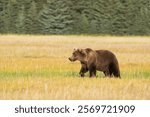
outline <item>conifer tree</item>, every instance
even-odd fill
[[[72,16],[71,16],[69,7],[65,4],[66,2],[62,0],[49,0],[47,5],[45,5],[43,10],[42,10],[40,14],[39,19],[41,30],[43,34],[69,34],[72,30]]]
[[[36,34],[38,31],[38,19],[37,6],[35,2],[36,1],[31,1],[30,6],[30,7],[27,11],[26,20],[25,21],[26,25],[25,23],[26,27],[26,33],[31,34]]]
[[[16,29],[17,33],[21,34],[25,33],[25,7],[23,6],[21,6],[21,8],[19,12],[18,13],[17,21],[15,22],[17,22],[16,25]]]
[[[10,22],[9,18],[10,20],[10,7],[9,9],[10,5],[10,2],[8,0],[4,1],[6,0],[1,0],[0,3],[0,8],[1,6],[0,10],[1,8],[0,14],[0,18],[1,32],[5,33],[9,33]]]
[[[90,29],[90,21],[89,16],[90,18],[89,14],[90,10],[91,3],[90,5],[91,0],[85,0],[87,1],[83,0],[79,1],[80,0],[75,0],[70,2],[72,3],[70,7],[71,7],[71,11],[73,18],[73,25],[74,33],[80,34],[81,32],[81,34],[84,33],[89,33]]]
[[[84,34],[101,34],[124,35],[150,35],[150,0],[0,0],[0,33],[9,33],[38,34],[36,33],[43,34]]]
[[[5,32],[4,27],[4,22],[5,18],[4,13],[5,12],[4,5],[4,1],[2,0],[0,2],[0,33],[4,33]]]

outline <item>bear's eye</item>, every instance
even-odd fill
[[[74,54],[73,52],[73,56],[76,56],[75,52]]]

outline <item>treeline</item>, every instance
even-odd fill
[[[63,34],[100,34],[121,35],[150,35],[150,0],[0,0],[0,33],[5,34]]]

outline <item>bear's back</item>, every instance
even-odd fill
[[[116,57],[111,51],[107,50],[95,50],[95,51],[97,54],[97,59],[103,61],[107,62],[105,61],[109,62],[113,62],[111,61],[116,62],[117,58],[116,60]]]

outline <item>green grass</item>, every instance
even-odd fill
[[[3,71],[5,72],[0,71],[0,78],[11,77],[17,78],[18,77],[61,77],[59,78],[64,77],[70,78],[75,77],[80,77],[79,72],[80,71],[75,70],[77,71],[56,71],[58,70],[53,71],[46,69],[47,70],[37,71],[13,71],[15,72],[7,71]],[[122,73],[121,71],[121,76],[124,80],[126,78],[137,79],[144,78],[149,79],[150,77],[150,72],[148,71],[136,71],[132,72],[124,71]],[[104,78],[104,74],[101,72],[97,72],[97,78]],[[86,72],[85,77],[89,77],[89,73],[87,73]]]

